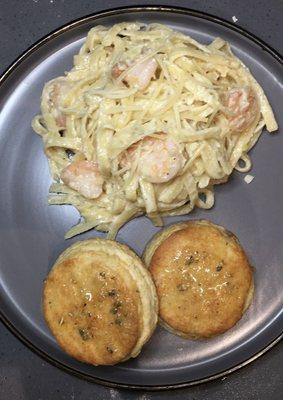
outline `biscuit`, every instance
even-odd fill
[[[203,220],[196,220],[173,225],[163,230],[154,237],[145,250],[143,258],[151,273],[156,287],[159,300],[159,316],[161,324],[172,332],[183,337],[192,339],[207,338],[223,333],[236,324],[250,304],[253,296],[253,272],[246,255],[235,235],[219,226]]]
[[[43,296],[43,306],[45,319],[60,346],[71,356],[81,361],[95,365],[112,365],[138,355],[142,347],[150,337],[157,323],[157,312],[158,308],[155,288],[149,273],[137,255],[126,246],[110,240],[96,238],[78,242],[67,249],[59,256],[45,282]]]

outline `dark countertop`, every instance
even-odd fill
[[[45,362],[22,344],[0,322],[0,400],[7,400],[92,399],[99,400],[110,399],[117,400],[126,399],[155,400],[163,398],[174,399],[207,399],[211,400],[234,399],[260,400],[264,399],[277,400],[282,399],[283,387],[283,342],[277,344],[274,348],[251,364],[231,375],[216,381],[191,388],[167,392],[141,392],[110,389],[83,381],[67,374]],[[99,10],[125,5],[134,5],[135,1],[119,0],[90,1],[60,0],[0,0],[0,41],[1,45],[0,60],[0,74],[21,53],[35,41],[51,31],[72,20]],[[278,0],[261,1],[257,0],[235,1],[216,0],[212,1],[185,0],[181,1],[137,1],[136,4],[157,4],[185,6],[216,15],[230,21],[234,15],[238,18],[237,24],[258,36],[278,51],[283,53],[282,30],[283,2]]]

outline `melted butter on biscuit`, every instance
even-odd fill
[[[252,283],[252,275],[251,268],[243,251],[234,238],[230,237],[215,226],[195,223],[191,223],[184,229],[174,232],[157,248],[151,260],[150,269],[157,288],[160,304],[160,317],[170,328],[183,334],[195,337],[209,337],[215,334],[223,332],[233,326],[242,315],[247,297]]]
[[[77,344],[81,343],[85,348],[95,343],[96,349],[96,356],[100,363],[99,356],[104,362],[113,363],[117,359],[122,359],[127,356],[129,349],[134,348],[140,331],[138,315],[139,315],[139,295],[136,290],[137,288],[131,277],[127,275],[127,280],[131,285],[127,285],[124,279],[111,268],[104,267],[93,274],[92,269],[98,267],[85,262],[86,253],[83,258],[78,255],[75,259],[64,261],[57,266],[49,280],[49,286],[52,279],[57,282],[64,277],[52,303],[52,310],[59,322],[57,329],[61,338],[67,337],[73,339]],[[79,345],[72,350],[74,356],[79,357]],[[112,261],[118,265],[121,261],[113,257]],[[90,260],[93,255],[89,254]],[[53,286],[52,290],[57,289]]]

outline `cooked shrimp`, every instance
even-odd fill
[[[235,132],[240,132],[245,130],[252,125],[258,115],[260,110],[258,101],[255,94],[251,88],[247,87],[241,88],[234,88],[229,91],[224,97],[224,104],[226,108],[226,115],[228,119],[231,130]]]
[[[62,128],[66,128],[66,117],[64,113],[63,113],[61,109],[64,98],[72,87],[71,83],[63,77],[58,78],[53,80],[48,90],[48,94],[47,95],[49,107],[51,113],[54,117],[57,125]]]
[[[97,163],[84,160],[85,161],[75,161],[70,164],[62,171],[61,176],[62,181],[68,186],[73,189],[79,192],[83,196],[90,199],[94,199],[99,197],[103,191],[102,186],[104,181],[99,171]]]
[[[112,68],[111,73],[113,78],[117,79],[122,73],[123,72],[128,68],[128,65],[126,63],[120,62],[118,63],[116,63]]]
[[[144,90],[149,84],[156,71],[158,65],[155,59],[151,58],[144,61],[140,63],[139,62],[129,70],[126,74],[123,80],[130,86],[136,87],[140,90]],[[118,63],[113,66],[112,71],[112,76],[117,79],[126,69],[131,66],[124,63]]]
[[[127,83],[131,86],[137,86],[140,90],[144,90],[147,87],[155,73],[158,65],[155,59],[151,58],[141,63],[139,63],[130,70],[126,75],[125,79]]]
[[[178,145],[173,139],[169,138],[164,139],[162,138],[156,138],[146,137],[129,148],[121,159],[120,164],[123,167],[130,168],[130,166],[137,162],[137,168],[139,175],[149,182],[154,183],[161,183],[166,182],[174,178],[181,169],[183,162],[183,158]]]

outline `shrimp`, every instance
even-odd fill
[[[155,59],[151,58],[137,64],[133,66],[125,76],[123,80],[125,82],[130,86],[136,87],[141,91],[145,89],[149,84],[156,71],[158,65]],[[130,67],[130,65],[123,63],[118,63],[113,66],[112,71],[112,76],[117,79],[124,71]]]
[[[137,168],[139,175],[147,181],[153,183],[162,183],[167,182],[175,177],[183,166],[183,158],[178,145],[172,138],[156,138],[146,137],[128,148],[121,158],[120,163],[121,167],[129,168],[137,161]]]
[[[53,80],[50,85],[47,89],[47,96],[49,109],[50,113],[54,116],[56,123],[60,128],[66,128],[66,118],[65,114],[61,110],[62,103],[64,98],[70,90],[72,86],[70,82],[63,77],[60,77]]]
[[[128,65],[126,63],[120,62],[118,63],[117,63],[112,67],[111,74],[114,79],[117,79],[122,73],[123,72],[128,68]]]
[[[245,87],[241,88],[234,88],[228,91],[225,95],[223,100],[226,109],[225,113],[228,119],[231,130],[235,132],[241,132],[245,130],[251,126],[256,119],[260,112],[259,103],[253,90],[249,87]]]
[[[126,75],[125,80],[130,86],[137,86],[140,90],[144,90],[147,87],[155,73],[158,65],[155,59],[151,58],[152,59],[145,60],[144,62],[136,64]]]
[[[97,198],[101,195],[103,190],[102,186],[104,181],[99,171],[97,163],[89,161],[83,160],[75,161],[70,164],[62,171],[61,176],[62,181],[68,186],[78,192],[86,198],[93,199]]]

